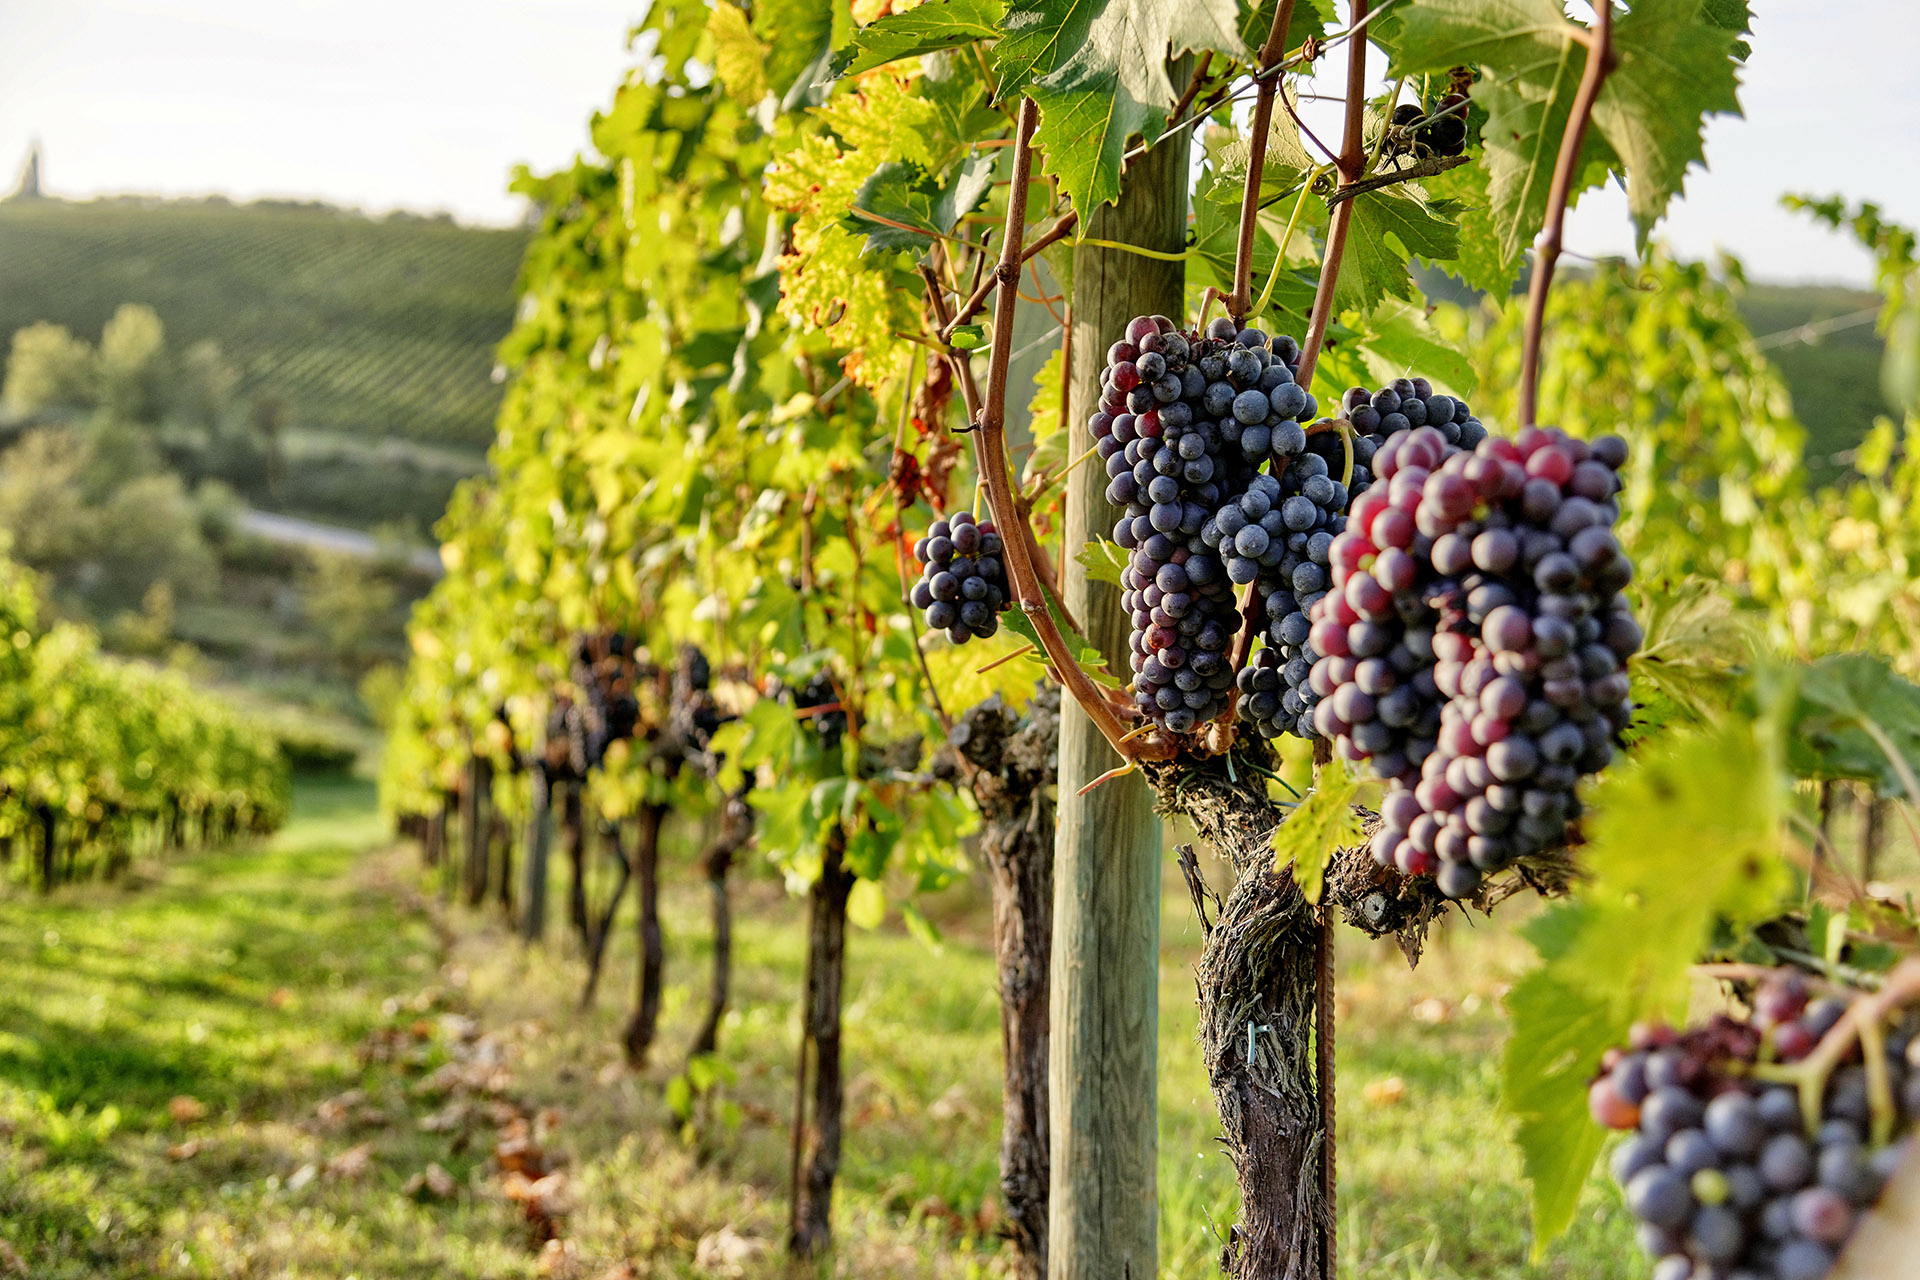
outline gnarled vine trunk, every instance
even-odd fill
[[[789,1250],[797,1258],[814,1258],[830,1244],[832,1192],[840,1160],[844,1093],[841,1046],[847,903],[856,878],[844,863],[846,832],[836,823],[824,843],[822,872],[809,894],[809,942],[804,1032],[794,1120]],[[811,1116],[806,1115],[808,1063],[812,1065]]]
[[[545,764],[537,762],[528,771],[530,787],[530,809],[526,842],[525,881],[523,895],[524,906],[521,918],[521,932],[524,942],[535,943],[543,942],[546,920],[549,871],[549,853],[552,830],[550,801],[552,785]]]
[[[635,1069],[644,1066],[655,1035],[661,1003],[664,945],[658,910],[658,860],[660,832],[668,809],[664,804],[649,803],[642,805],[638,818],[634,863],[637,875],[639,957],[636,1006],[624,1032],[624,1046],[628,1064]]]
[[[602,973],[606,946],[611,933],[611,927],[632,875],[632,865],[624,850],[617,823],[602,823],[601,836],[617,867],[615,883],[600,911],[590,918],[585,944],[586,949],[587,971],[579,1006],[583,1011],[592,1007]]]
[[[1015,1250],[1013,1273],[1017,1280],[1043,1280],[1047,1271],[1050,1158],[1048,1074],[1055,808],[1052,792],[1057,766],[1059,692],[1051,688],[1036,698],[1027,720],[1014,715],[997,696],[967,712],[954,726],[949,744],[974,767],[970,785],[984,820],[979,844],[988,864],[993,899],[994,941],[999,983],[1003,1058],[1003,1107],[1000,1155],[1003,1231]]]
[[[700,863],[708,885],[713,932],[713,947],[707,1009],[688,1051],[689,1058],[716,1052],[717,1032],[729,1004],[732,941],[729,876],[734,857],[752,840],[754,829],[752,813],[743,791],[728,797],[723,809],[721,831],[703,852]]]

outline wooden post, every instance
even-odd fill
[[[469,760],[461,812],[466,900],[470,907],[484,904],[488,885],[488,864],[491,804],[492,761],[483,755],[475,754]]]
[[[1122,762],[1079,706],[1068,699],[1061,717],[1051,993],[1049,1277],[1053,1280],[1149,1280],[1157,1274],[1156,1122],[1157,984],[1162,837],[1151,791],[1139,774],[1113,779],[1083,797],[1079,790]],[[1098,399],[1098,361],[1136,315],[1179,315],[1183,309],[1183,265],[1085,245],[1074,253],[1070,416],[1077,440]],[[1095,210],[1086,224],[1088,236],[1174,254],[1183,248],[1189,147],[1183,134],[1163,142],[1127,169],[1118,205]],[[1129,676],[1129,624],[1116,586],[1094,582],[1068,558],[1064,601],[1117,674]],[[1064,526],[1069,545],[1094,537],[1110,538],[1117,512],[1106,502],[1104,469],[1085,465],[1069,476]]]

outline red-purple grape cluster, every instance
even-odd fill
[[[1437,393],[1425,378],[1403,378],[1375,392],[1356,386],[1344,395],[1345,423],[1323,420],[1308,433],[1306,451],[1290,461],[1281,479],[1285,545],[1278,556],[1261,560],[1257,580],[1266,620],[1264,641],[1276,657],[1263,665],[1279,671],[1283,681],[1276,691],[1254,686],[1268,684],[1268,677],[1241,673],[1242,716],[1266,737],[1289,733],[1308,739],[1321,737],[1314,720],[1321,697],[1310,683],[1311,666],[1323,656],[1312,648],[1309,613],[1330,587],[1330,549],[1334,538],[1344,531],[1351,502],[1372,485],[1372,460],[1389,435],[1414,425],[1434,425],[1451,445],[1470,447],[1486,437],[1485,429],[1464,401]],[[1235,562],[1228,561],[1229,575],[1239,582]]]
[[[1912,1144],[1908,1136],[1920,1114],[1920,1043],[1907,1025],[1890,1028],[1884,1037],[1884,1067],[1890,1087],[1894,1141],[1876,1147],[1869,1074],[1857,1043],[1824,1085],[1817,1124],[1809,1125],[1795,1086],[1757,1081],[1749,1074],[1756,1061],[1798,1062],[1837,1024],[1847,1007],[1840,997],[1809,1001],[1805,980],[1795,971],[1783,971],[1758,987],[1750,1021],[1723,1016],[1682,1033],[1666,1027],[1636,1027],[1629,1048],[1610,1052],[1589,1092],[1590,1110],[1598,1124],[1630,1133],[1613,1151],[1610,1168],[1637,1220],[1640,1244],[1655,1259],[1654,1280],[1821,1280]]]
[[[912,586],[910,597],[930,630],[944,631],[955,644],[992,636],[999,629],[998,617],[1012,602],[1004,565],[1002,540],[991,522],[976,523],[971,513],[963,510],[933,524],[914,548],[914,556],[923,566],[921,578]]]
[[[643,668],[627,636],[619,630],[577,634],[568,644],[571,686],[581,697],[577,702],[570,696],[557,697],[549,714],[549,741],[565,740],[571,772],[581,777],[600,766],[611,743],[633,737],[639,718],[638,686],[641,679],[650,677],[652,670]]]
[[[1487,437],[1470,451],[1453,445],[1432,424],[1396,432],[1374,456],[1378,482],[1353,502],[1347,529],[1329,550],[1333,588],[1315,608],[1309,643],[1320,656],[1311,673],[1316,727],[1349,759],[1365,760],[1391,784],[1372,849],[1377,860],[1411,875],[1434,874],[1447,897],[1470,897],[1485,874],[1560,843],[1578,810],[1575,783],[1610,763],[1615,737],[1630,719],[1626,662],[1643,638],[1622,595],[1633,569],[1612,531],[1626,446],[1617,436],[1585,443],[1554,429],[1524,428],[1514,440]]]
[[[1237,540],[1231,556],[1254,561],[1281,532],[1276,479],[1259,473],[1269,463],[1298,456],[1307,444],[1300,420],[1316,412],[1315,401],[1294,379],[1300,348],[1290,337],[1273,339],[1222,317],[1201,333],[1183,333],[1167,317],[1137,317],[1108,352],[1100,405],[1087,424],[1110,475],[1108,500],[1127,509],[1114,528],[1114,541],[1132,554],[1123,576],[1123,603],[1132,615],[1131,660],[1135,706],[1168,733],[1190,733],[1222,710],[1234,682],[1230,653],[1240,621],[1217,516],[1232,507],[1244,516],[1246,551]]]

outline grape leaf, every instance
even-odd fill
[[[1527,83],[1494,82],[1475,97],[1489,114],[1482,130],[1490,218],[1498,238],[1500,253],[1518,269],[1523,254],[1544,224],[1557,157],[1582,69],[1582,56],[1570,41],[1544,90]],[[1608,171],[1619,163],[1597,130],[1589,129],[1582,146],[1583,165],[1569,193],[1570,207],[1585,190],[1603,183]]]
[[[1167,55],[1209,50],[1238,56],[1237,10],[1233,0],[1113,0],[1084,24],[1084,34],[1074,43],[1046,45],[1047,57],[1069,54],[1052,69],[1024,86],[1041,109],[1041,126],[1035,140],[1046,148],[1044,171],[1057,177],[1074,208],[1083,214],[1118,197],[1121,160],[1132,135],[1154,136],[1164,124],[1178,93],[1168,76]],[[1076,0],[1048,0],[1044,5],[1008,12],[1009,35],[1000,42],[1001,49],[1012,43],[1015,18],[1063,10],[1056,32],[1078,29],[1090,10]],[[1030,22],[1022,29],[1031,37],[1048,27],[1048,22]],[[1000,86],[1003,97],[1022,82],[1018,76]]]
[[[1707,114],[1739,114],[1736,33],[1703,20],[1699,0],[1640,0],[1615,23],[1613,41],[1618,62],[1595,104],[1593,121],[1625,164],[1629,204],[1642,248],[1672,197],[1681,191],[1688,166],[1704,162],[1703,127]]]
[[[1118,545],[1105,538],[1093,538],[1073,558],[1085,569],[1089,580],[1110,583],[1116,586],[1123,586],[1123,572],[1129,560]]]
[[[1868,779],[1882,793],[1906,793],[1914,800],[1911,783],[1920,769],[1920,690],[1893,672],[1883,658],[1863,653],[1828,655],[1800,671],[1788,735],[1788,762],[1800,776]]]
[[[1457,228],[1450,218],[1451,205],[1425,202],[1411,190],[1411,183],[1354,196],[1344,265],[1336,289],[1336,309],[1365,311],[1387,295],[1411,300],[1414,288],[1407,267],[1409,258],[1451,259],[1458,248]]]
[[[1471,362],[1436,334],[1421,307],[1396,299],[1387,299],[1374,309],[1367,322],[1369,333],[1362,345],[1370,369],[1381,384],[1417,371],[1466,398],[1471,396],[1478,382]]]
[[[1328,28],[1335,16],[1331,0],[1297,0],[1285,38],[1285,49],[1295,50],[1309,38],[1324,40]],[[1240,28],[1241,40],[1249,50],[1256,51],[1263,46],[1271,29],[1278,0],[1258,0],[1258,3],[1242,3]]]
[[[1400,15],[1393,73],[1439,72],[1457,64],[1479,65],[1491,73],[1491,81],[1475,86],[1475,98],[1490,114],[1482,134],[1492,200],[1508,253],[1531,240],[1541,224],[1554,164],[1587,56],[1577,27],[1566,19],[1557,0],[1417,0]],[[1641,0],[1613,22],[1614,67],[1596,102],[1576,188],[1592,185],[1591,166],[1601,159],[1623,174],[1641,245],[1682,185],[1687,167],[1703,160],[1702,129],[1707,114],[1740,112],[1735,91],[1746,16],[1743,0]]]
[[[1459,208],[1456,217],[1459,230],[1457,255],[1449,261],[1428,261],[1471,287],[1499,299],[1511,294],[1523,261],[1521,253],[1506,248],[1492,210],[1486,164],[1467,164],[1423,180],[1422,184],[1430,197],[1450,201]],[[1471,150],[1481,150],[1477,140],[1469,145]]]
[[[852,211],[842,222],[848,231],[867,236],[867,252],[925,249],[939,236],[950,233],[961,217],[976,206],[992,186],[995,158],[990,152],[964,160],[944,186],[912,163],[890,163],[880,166],[855,193],[854,210],[887,219],[885,223]]]
[[[1325,869],[1337,849],[1353,845],[1362,835],[1361,819],[1354,805],[1360,781],[1337,755],[1318,771],[1312,790],[1291,811],[1275,830],[1270,841],[1277,870],[1291,864],[1297,885],[1308,902],[1317,904],[1322,894]]]
[[[904,11],[887,13],[857,32],[849,44],[835,53],[830,72],[835,77],[860,74],[899,59],[943,51],[976,41],[997,39],[1005,9],[1004,0],[933,0]]]
[[[1086,41],[1090,25],[1106,6],[1106,0],[1030,0],[1012,5],[1004,15],[999,39],[994,50],[994,65],[1000,76],[1000,95],[1009,96],[1057,69]]]
[[[1445,72],[1456,65],[1487,66],[1505,79],[1555,62],[1574,35],[1559,0],[1416,0],[1399,11],[1395,49],[1390,74],[1395,76]]]
[[[1507,999],[1513,1027],[1503,1065],[1503,1095],[1518,1121],[1516,1135],[1533,1189],[1534,1257],[1568,1225],[1602,1139],[1585,1113],[1586,1089],[1604,1051],[1618,1043],[1634,1020],[1675,1016],[1686,1011],[1690,967],[1720,921],[1750,923],[1771,914],[1788,885],[1787,870],[1775,854],[1785,800],[1776,747],[1745,727],[1678,737],[1605,776],[1593,789],[1583,861],[1592,879],[1579,905],[1554,909],[1538,928],[1544,965],[1517,986]],[[1685,868],[1686,892],[1672,891],[1677,868]]]
[[[772,90],[784,97],[814,78],[805,74],[813,64],[827,56],[832,33],[833,6],[819,4],[811,0],[762,0],[754,9],[753,30],[767,50],[765,73]]]
[[[753,36],[745,14],[738,6],[722,1],[714,9],[708,21],[708,30],[714,42],[715,73],[729,95],[742,104],[757,104],[768,92],[766,72],[767,49]]]
[[[1024,657],[1013,656],[1031,643],[1009,625],[988,639],[977,639],[963,646],[934,640],[926,642],[923,651],[941,705],[955,710],[972,706],[997,693],[1009,706],[1019,709],[1030,700],[1043,673],[1042,657],[1037,651]],[[1003,619],[1019,611],[1017,604]]]

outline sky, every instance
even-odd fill
[[[630,64],[623,41],[645,0],[60,0],[0,0],[0,186],[37,137],[44,148],[43,185],[68,199],[122,193],[318,198],[370,210],[449,211],[466,223],[505,224],[519,220],[523,205],[505,189],[513,166],[560,167],[586,144],[586,123]],[[1755,0],[1753,49],[1741,96],[1747,118],[1712,120],[1706,137],[1710,172],[1695,171],[1657,235],[1685,258],[1735,251],[1755,278],[1869,283],[1872,269],[1864,250],[1778,207],[1782,192],[1839,193],[1880,202],[1896,219],[1920,224],[1920,69],[1906,52],[1920,46],[1920,7],[1909,0]],[[1622,193],[1590,193],[1569,218],[1567,248],[1588,255],[1632,252],[1633,238]],[[1308,103],[1307,122],[1331,143],[1337,130],[1332,105]]]

